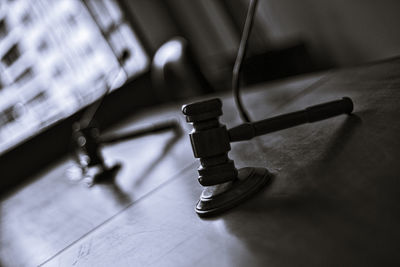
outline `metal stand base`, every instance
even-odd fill
[[[243,168],[238,171],[238,179],[233,181],[205,188],[202,193],[196,207],[196,213],[201,217],[213,216],[223,212],[243,202],[270,182],[272,175],[267,169],[261,168],[256,168],[246,167],[248,168]]]
[[[123,166],[119,163],[115,163],[112,167],[102,167],[96,168],[92,167],[85,176],[84,181],[87,186],[90,187],[97,183],[99,184],[103,183],[114,183],[115,177],[117,173],[121,168]],[[89,171],[93,169],[93,172]]]

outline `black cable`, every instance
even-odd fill
[[[232,88],[234,97],[239,113],[241,117],[244,122],[249,122],[251,121],[247,111],[246,110],[243,105],[240,97],[239,84],[239,76],[241,69],[243,59],[246,52],[248,40],[251,30],[256,7],[258,0],[250,0],[249,6],[244,27],[240,42],[237,56],[235,62],[233,70],[232,84]]]

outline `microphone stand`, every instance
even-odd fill
[[[102,145],[105,145],[117,143],[153,134],[164,132],[172,129],[176,135],[180,133],[180,128],[178,124],[175,120],[170,120],[168,121],[155,124],[128,132],[120,134],[113,134],[105,136],[100,135],[99,129],[91,124],[91,125],[82,127],[81,123],[77,122],[73,125],[73,132],[72,137],[74,148],[74,157],[77,164],[81,169],[83,177],[89,186],[99,182],[105,182],[110,181],[110,178],[114,177],[116,172],[121,168],[121,164],[117,163],[111,166],[107,165],[101,152]]]
[[[80,120],[74,123],[72,129],[73,131],[72,136],[73,156],[81,171],[83,177],[89,186],[99,182],[109,181],[121,167],[121,164],[117,163],[110,167],[106,164],[103,156],[101,152],[101,147],[106,144],[110,144],[124,141],[152,134],[163,132],[169,130],[173,130],[175,134],[180,134],[180,129],[179,124],[174,120],[163,122],[122,134],[115,134],[107,136],[101,136],[99,128],[95,125],[94,120],[96,113],[99,109],[112,86],[108,86],[106,81],[106,89],[100,98],[89,107],[82,116]],[[129,53],[124,52],[119,60],[121,64],[129,57]],[[122,64],[121,68],[116,77],[117,78],[121,70],[124,71]]]

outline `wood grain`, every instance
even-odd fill
[[[386,62],[290,80],[253,88],[246,93],[244,100],[249,109],[253,119],[260,119],[346,96],[351,97],[355,104],[355,115],[337,117],[326,121],[300,126],[232,145],[231,157],[235,160],[237,167],[254,166],[268,167],[275,175],[272,184],[249,201],[222,216],[206,220],[198,218],[193,209],[202,189],[197,182],[196,165],[186,136],[182,137],[156,166],[145,171],[142,184],[136,182],[151,161],[159,156],[160,150],[136,158],[130,151],[144,151],[145,147],[161,147],[171,137],[167,134],[134,141],[105,149],[110,157],[126,161],[127,174],[122,172],[117,181],[128,200],[124,202],[114,194],[111,186],[99,186],[89,189],[67,183],[62,177],[67,161],[49,170],[35,181],[3,200],[1,214],[1,263],[6,266],[30,265],[61,266],[293,266],[374,266],[399,265],[400,216],[397,210],[400,199],[399,177],[400,137],[400,58]],[[239,123],[232,99],[225,97],[223,120],[229,127]],[[137,121],[156,120],[163,117],[156,109],[146,114],[142,114],[123,124],[128,126]],[[165,109],[178,116],[173,107]]]
[[[41,174],[30,184],[26,185],[2,201],[1,208],[1,234],[0,238],[1,256],[4,266],[36,266],[100,225],[107,220],[173,177],[182,169],[193,163],[191,149],[185,145],[186,139],[184,135],[176,136],[172,133],[165,133],[126,142],[104,148],[105,159],[121,162],[123,166],[116,178],[116,184],[103,184],[88,188],[82,183],[71,182],[65,174],[74,163],[68,158],[61,160],[57,166],[50,168]],[[123,130],[155,122],[151,116],[143,116],[144,118],[133,118],[127,127],[118,127]],[[174,117],[175,113],[167,112],[157,119]]]
[[[25,185],[15,192],[2,199],[0,226],[1,231],[0,240],[0,257],[4,266],[36,266],[60,253],[75,242],[120,213],[125,209],[157,188],[176,178],[178,174],[187,168],[196,169],[197,165],[193,157],[186,133],[190,131],[191,126],[185,123],[180,111],[180,103],[146,111],[135,115],[116,126],[109,132],[124,132],[166,119],[174,118],[180,122],[183,134],[176,138],[171,132],[142,138],[106,147],[103,150],[106,160],[121,162],[124,166],[117,176],[115,185],[106,184],[88,188],[81,184],[73,183],[67,179],[66,171],[74,164],[69,158],[63,159],[56,165],[33,178],[30,184]],[[272,93],[290,89],[289,95],[293,97],[311,84],[320,79],[318,75],[306,77],[301,81],[291,81],[274,84],[270,89]],[[238,123],[237,116],[233,111],[232,103],[228,101],[225,108],[226,114],[224,118],[233,123]],[[280,99],[267,108],[272,109],[278,105],[283,105],[286,99]]]

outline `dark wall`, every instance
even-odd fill
[[[254,29],[251,39],[251,49],[255,52],[277,46],[289,39],[303,40],[309,48],[315,62],[321,67],[342,67],[385,58],[400,54],[400,35],[398,31],[400,24],[400,17],[397,13],[400,9],[400,1],[396,0],[280,0],[259,0]],[[137,18],[138,23],[143,30],[144,34],[154,50],[171,37],[178,34],[183,35],[191,41],[197,53],[208,66],[208,71],[219,74],[223,74],[227,64],[231,64],[236,52],[240,34],[249,0],[190,0],[119,0],[126,3],[127,11]]]
[[[313,54],[321,63],[327,63],[333,66],[342,67],[390,57],[400,54],[400,36],[399,32],[400,20],[399,12],[400,8],[400,1],[394,0],[306,0],[299,1],[295,0],[260,0],[257,14],[269,35],[274,42],[287,38],[298,36],[307,40]]]

